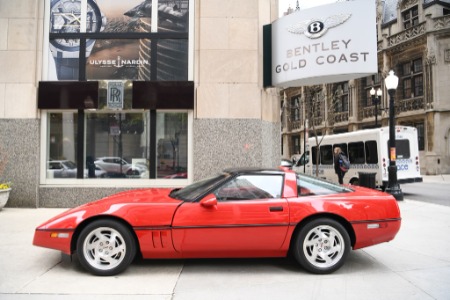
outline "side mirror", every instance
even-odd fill
[[[203,198],[200,202],[201,205],[206,208],[211,208],[217,206],[217,199],[214,194],[209,194]]]

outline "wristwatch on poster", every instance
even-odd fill
[[[50,40],[50,50],[55,60],[57,76],[59,80],[78,80],[79,76],[79,71],[80,39],[61,39],[54,39]],[[80,33],[80,28],[82,15],[81,12],[82,0],[51,0],[50,33]],[[103,31],[106,23],[106,19],[101,12],[95,0],[87,0],[86,29],[86,33],[94,33]],[[96,40],[90,39],[86,39],[86,58],[89,56]]]

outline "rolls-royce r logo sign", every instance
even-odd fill
[[[325,20],[319,19],[308,20],[300,22],[287,28],[288,31],[295,34],[303,34],[307,37],[311,39],[315,39],[320,37],[324,35],[329,29],[337,26],[344,23],[346,21],[351,17],[351,14],[342,14],[338,15],[334,15],[327,18]]]
[[[280,87],[288,87],[303,86],[346,81],[371,75],[378,72],[377,52],[376,17],[375,0],[359,0],[357,1],[344,1],[298,11],[277,20],[271,24],[271,60],[270,64],[271,86]]]
[[[123,109],[124,99],[124,82],[122,81],[109,81],[107,85],[107,108],[110,109]]]

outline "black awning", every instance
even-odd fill
[[[133,81],[132,106],[135,109],[194,109],[194,83],[190,81]]]
[[[40,81],[38,91],[38,109],[93,109],[98,108],[98,97],[99,85],[97,81],[88,81],[84,82],[76,81]]]
[[[194,109],[194,83],[191,81],[133,81],[132,100],[132,109]],[[99,81],[40,81],[38,92],[38,109],[98,109],[99,105]]]

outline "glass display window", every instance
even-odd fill
[[[150,184],[171,186],[174,178],[179,185],[188,184],[189,162],[191,158],[194,91],[193,83],[187,80],[193,77],[193,43],[189,22],[193,21],[194,0],[46,0],[48,25],[45,29],[49,39],[43,42],[48,51],[44,53],[43,81],[39,85],[38,107],[41,111],[42,129],[41,184],[112,186],[146,186]]]
[[[78,114],[75,112],[55,112],[48,114],[48,135],[47,139],[48,143],[48,149],[46,163],[46,178],[77,178],[77,170],[76,166],[77,160],[77,156]]]
[[[149,178],[149,150],[150,146],[149,127],[149,113],[120,112],[104,113],[88,112],[86,115],[86,130],[85,155],[86,167],[89,171],[88,178]],[[95,174],[95,168],[102,170],[101,174]]]
[[[157,114],[157,126],[156,130],[157,148],[157,178],[170,178],[174,179],[187,178],[188,156],[188,119],[186,113],[176,113],[162,112]]]
[[[100,179],[154,179],[188,179],[189,137],[189,114],[185,112],[176,112],[164,111],[153,113],[145,109],[144,111],[87,111],[81,116],[84,124],[83,132],[79,132],[80,115],[76,112],[47,112],[47,140],[46,171],[45,180],[62,180],[66,183],[68,179],[76,180],[83,179],[95,180]],[[83,169],[80,173],[77,168],[82,160]],[[83,151],[80,151],[80,137]],[[151,130],[154,125],[156,130]]]

